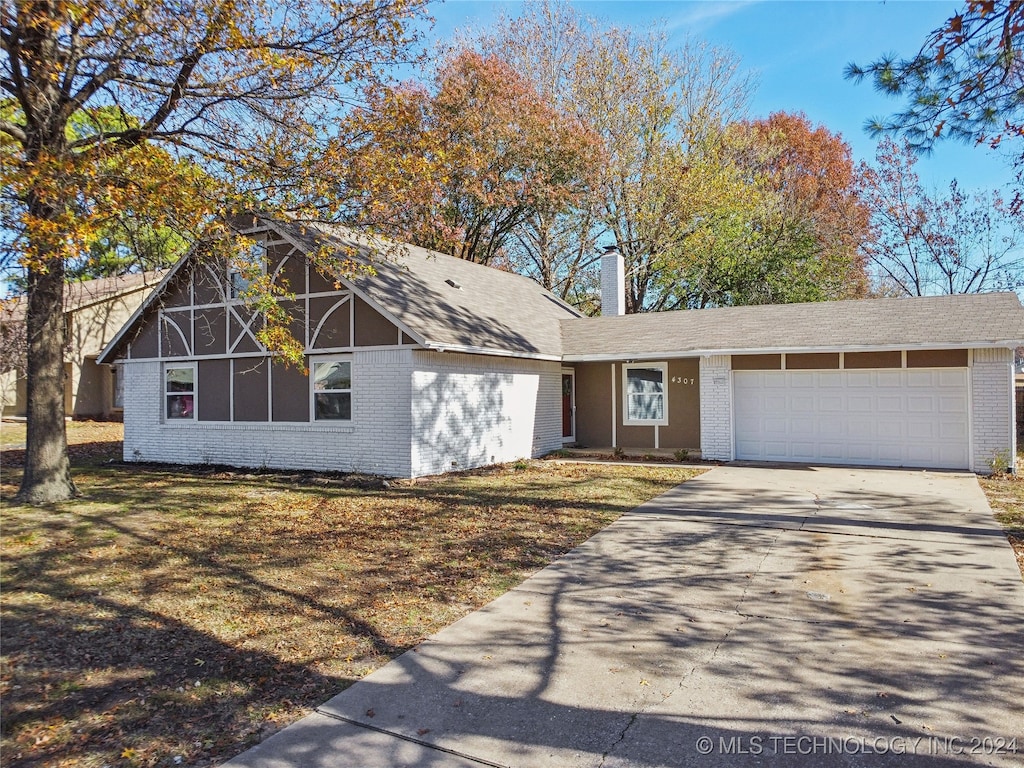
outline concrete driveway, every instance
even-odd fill
[[[716,468],[629,513],[580,547],[496,601],[444,630],[228,765],[240,768],[498,765],[549,768],[584,766],[1020,765],[1024,760],[1024,582],[974,476],[926,472],[733,466]]]

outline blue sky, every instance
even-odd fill
[[[900,102],[876,93],[869,82],[858,84],[844,79],[843,72],[847,62],[868,63],[885,53],[895,52],[906,56],[916,52],[928,34],[963,5],[955,0],[936,2],[932,0],[741,0],[690,2],[675,0],[648,1],[594,0],[573,3],[585,13],[618,25],[643,29],[658,25],[680,43],[688,34],[734,50],[745,69],[755,71],[758,83],[750,108],[754,116],[765,116],[776,111],[802,111],[814,122],[842,135],[851,146],[856,160],[873,161],[876,143],[862,129],[867,118],[888,115],[900,107]],[[920,160],[916,168],[927,187],[945,187],[954,177],[967,189],[1004,190],[1013,175],[1009,159],[989,149],[943,141],[931,156]],[[437,22],[432,36],[443,40],[458,28],[485,26],[503,11],[513,17],[522,3],[509,0],[449,0],[431,7]]]

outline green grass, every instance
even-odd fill
[[[107,466],[100,461],[120,448],[106,441],[79,454],[75,478],[84,497],[43,510],[10,504],[19,479],[5,451],[2,559],[4,644],[0,680],[4,766],[151,766],[172,764],[176,755],[192,766],[213,765],[231,757],[435,632],[517,584],[637,504],[700,472],[680,469],[529,462],[377,489],[346,487],[295,476]]]

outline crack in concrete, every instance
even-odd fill
[[[324,710],[320,708],[315,708],[314,712],[325,717],[389,736],[440,752],[448,754],[468,760],[490,768],[512,768],[505,764],[497,763],[463,752],[445,747],[406,735],[341,716],[333,712]]]
[[[638,717],[646,708],[642,707],[639,711],[633,713],[628,722],[622,730],[617,738],[602,755],[597,768],[603,768],[608,757],[614,750],[625,738],[628,732]]]

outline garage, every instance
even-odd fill
[[[971,467],[968,368],[914,369],[820,370],[734,370],[733,391],[736,458],[743,460],[801,462],[958,469]]]

